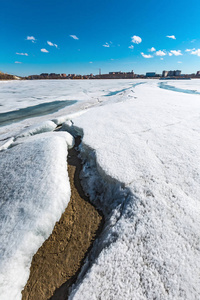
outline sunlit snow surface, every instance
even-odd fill
[[[87,156],[88,148],[94,149],[97,162],[97,173],[86,165],[85,172],[86,187],[91,189],[92,198],[110,214],[112,221],[103,235],[103,242],[108,245],[102,251],[80,285],[74,288],[71,299],[116,299],[200,299],[200,293],[199,278],[200,274],[200,204],[199,200],[200,190],[200,97],[196,95],[188,95],[159,89],[155,81],[135,87],[136,100],[129,96],[123,103],[118,103],[94,109],[73,121],[76,125],[84,129],[83,154]],[[99,175],[105,179],[103,196],[99,197],[99,191],[98,186],[94,187],[95,182],[100,182]],[[116,201],[109,200],[113,193]],[[118,196],[114,190],[114,186],[118,191]],[[96,176],[93,181],[91,175]],[[112,179],[116,180],[115,186]]]
[[[159,88],[160,81],[154,80],[139,81],[135,80],[105,80],[100,81],[53,81],[23,82],[0,83],[0,87],[6,100],[6,86],[20,95],[23,100],[21,107],[9,94],[9,101],[1,106],[4,112],[32,105],[32,99],[28,98],[27,91],[29,84],[35,91],[36,97],[48,97],[40,101],[73,100],[79,101],[49,116],[34,118],[0,128],[0,145],[4,150],[0,151],[1,171],[1,211],[0,216],[1,224],[0,299],[20,299],[20,292],[27,280],[31,257],[52,229],[53,225],[67,204],[70,195],[66,167],[67,145],[72,146],[73,142],[71,135],[56,132],[44,133],[40,132],[54,130],[54,124],[63,124],[62,129],[74,134],[83,134],[83,142],[80,148],[84,166],[82,174],[82,182],[92,200],[104,213],[106,220],[105,228],[95,244],[90,256],[91,263],[86,262],[76,285],[72,287],[70,299],[149,299],[200,299],[200,200],[200,95],[184,93]],[[169,85],[186,90],[199,90],[200,80],[164,82]],[[24,128],[30,124],[32,128]]]

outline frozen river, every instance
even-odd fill
[[[177,81],[139,80],[88,80],[84,81],[57,80],[53,81],[28,81],[0,82],[0,190],[0,299],[21,300],[21,292],[28,278],[31,260],[34,254],[51,232],[54,225],[67,205],[70,197],[70,190],[66,165],[67,149],[73,146],[73,135],[82,134],[81,156],[83,161],[82,183],[91,200],[105,215],[105,226],[101,235],[96,242],[89,258],[70,294],[70,299],[128,299],[147,300],[158,299],[175,300],[200,299],[200,219],[199,215],[200,207],[199,195],[200,191],[200,80]],[[57,125],[62,125],[63,132],[53,132]],[[39,107],[40,115],[33,113]],[[20,112],[24,113],[22,119],[18,118]]]

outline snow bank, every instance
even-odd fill
[[[91,255],[93,259],[92,265],[84,277],[84,268],[77,285],[73,287],[70,299],[186,299],[199,299],[200,293],[199,279],[200,273],[200,220],[199,215],[200,203],[199,199],[200,189],[200,164],[199,157],[200,141],[199,137],[200,123],[199,115],[200,111],[200,102],[196,96],[161,90],[156,85],[156,81],[135,88],[135,94],[137,98],[131,97],[124,102],[96,108],[73,120],[74,124],[83,129],[84,134],[82,149],[82,155],[85,159],[84,172],[82,176],[83,183],[94,202],[106,213],[106,223],[105,228]]]
[[[27,139],[28,138],[17,138],[15,142],[10,146],[13,147],[24,142],[28,143],[30,142],[39,140],[53,137],[59,137],[64,138],[62,139],[66,142],[68,149],[74,148],[73,147],[75,143],[74,137],[68,132],[64,132],[56,131],[56,132],[51,133],[53,132],[40,133],[42,134],[32,136]]]
[[[10,82],[1,85],[0,112],[6,112],[10,110],[58,100],[79,100],[76,105],[64,109],[50,116],[54,124],[47,122],[49,130],[54,130],[55,125],[61,125],[62,132],[43,132],[45,123],[26,129],[21,137],[16,139],[17,133],[28,126],[46,121],[47,117],[42,116],[20,122],[14,125],[1,127],[0,179],[1,196],[0,205],[0,299],[20,299],[20,293],[28,278],[30,264],[32,256],[47,237],[69,201],[70,193],[66,162],[67,148],[73,146],[74,140],[72,136],[79,134],[83,136],[81,152],[84,163],[82,178],[83,185],[94,203],[103,210],[106,220],[105,228],[94,246],[80,275],[77,285],[73,288],[69,299],[121,299],[146,300],[157,299],[178,300],[199,299],[200,295],[199,279],[200,275],[200,223],[199,219],[200,169],[199,153],[200,145],[200,103],[197,95],[192,95],[160,89],[157,80],[136,81],[132,80],[102,80],[97,81],[46,81]],[[197,81],[177,81],[176,85],[187,90],[199,90]],[[87,109],[93,105],[99,106],[94,109]],[[135,86],[143,81],[144,85]]]
[[[51,120],[57,125],[61,125],[66,122],[71,120],[72,119],[81,115],[87,112],[87,110],[82,110],[84,111],[79,111],[75,113],[69,114],[65,116],[61,116],[57,118]]]
[[[10,137],[12,138],[8,138],[6,141],[2,141],[0,144],[0,151],[7,149],[13,142],[14,141],[14,137]]]
[[[0,188],[1,192],[0,205],[0,235],[1,239],[0,248],[0,298],[13,300],[21,299],[21,291],[26,283],[29,275],[29,270],[32,258],[37,250],[48,237],[59,218],[66,207],[70,199],[70,186],[67,171],[67,162],[66,164],[67,150],[66,137],[63,138],[63,134],[50,134],[46,133],[28,138],[22,143],[0,153]]]
[[[50,120],[34,125],[33,125],[22,131],[21,131],[17,137],[25,137],[38,134],[45,132],[54,131],[57,126],[53,121],[49,121]]]

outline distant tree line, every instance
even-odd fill
[[[16,79],[16,76],[8,74],[1,72],[0,73],[0,80],[11,80]]]

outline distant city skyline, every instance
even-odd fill
[[[199,21],[200,2],[195,0],[189,2],[185,0],[167,1],[144,0],[137,3],[131,0],[122,1],[93,1],[89,0],[72,2],[61,0],[46,0],[42,1],[36,0],[20,1],[8,0],[1,3],[0,20],[0,36],[1,40],[0,55],[0,71],[21,76],[44,73],[53,73],[98,74],[100,67],[103,74],[112,71],[133,71],[138,74],[149,72],[162,73],[163,70],[180,69],[184,73],[196,73],[200,68],[200,42]]]

